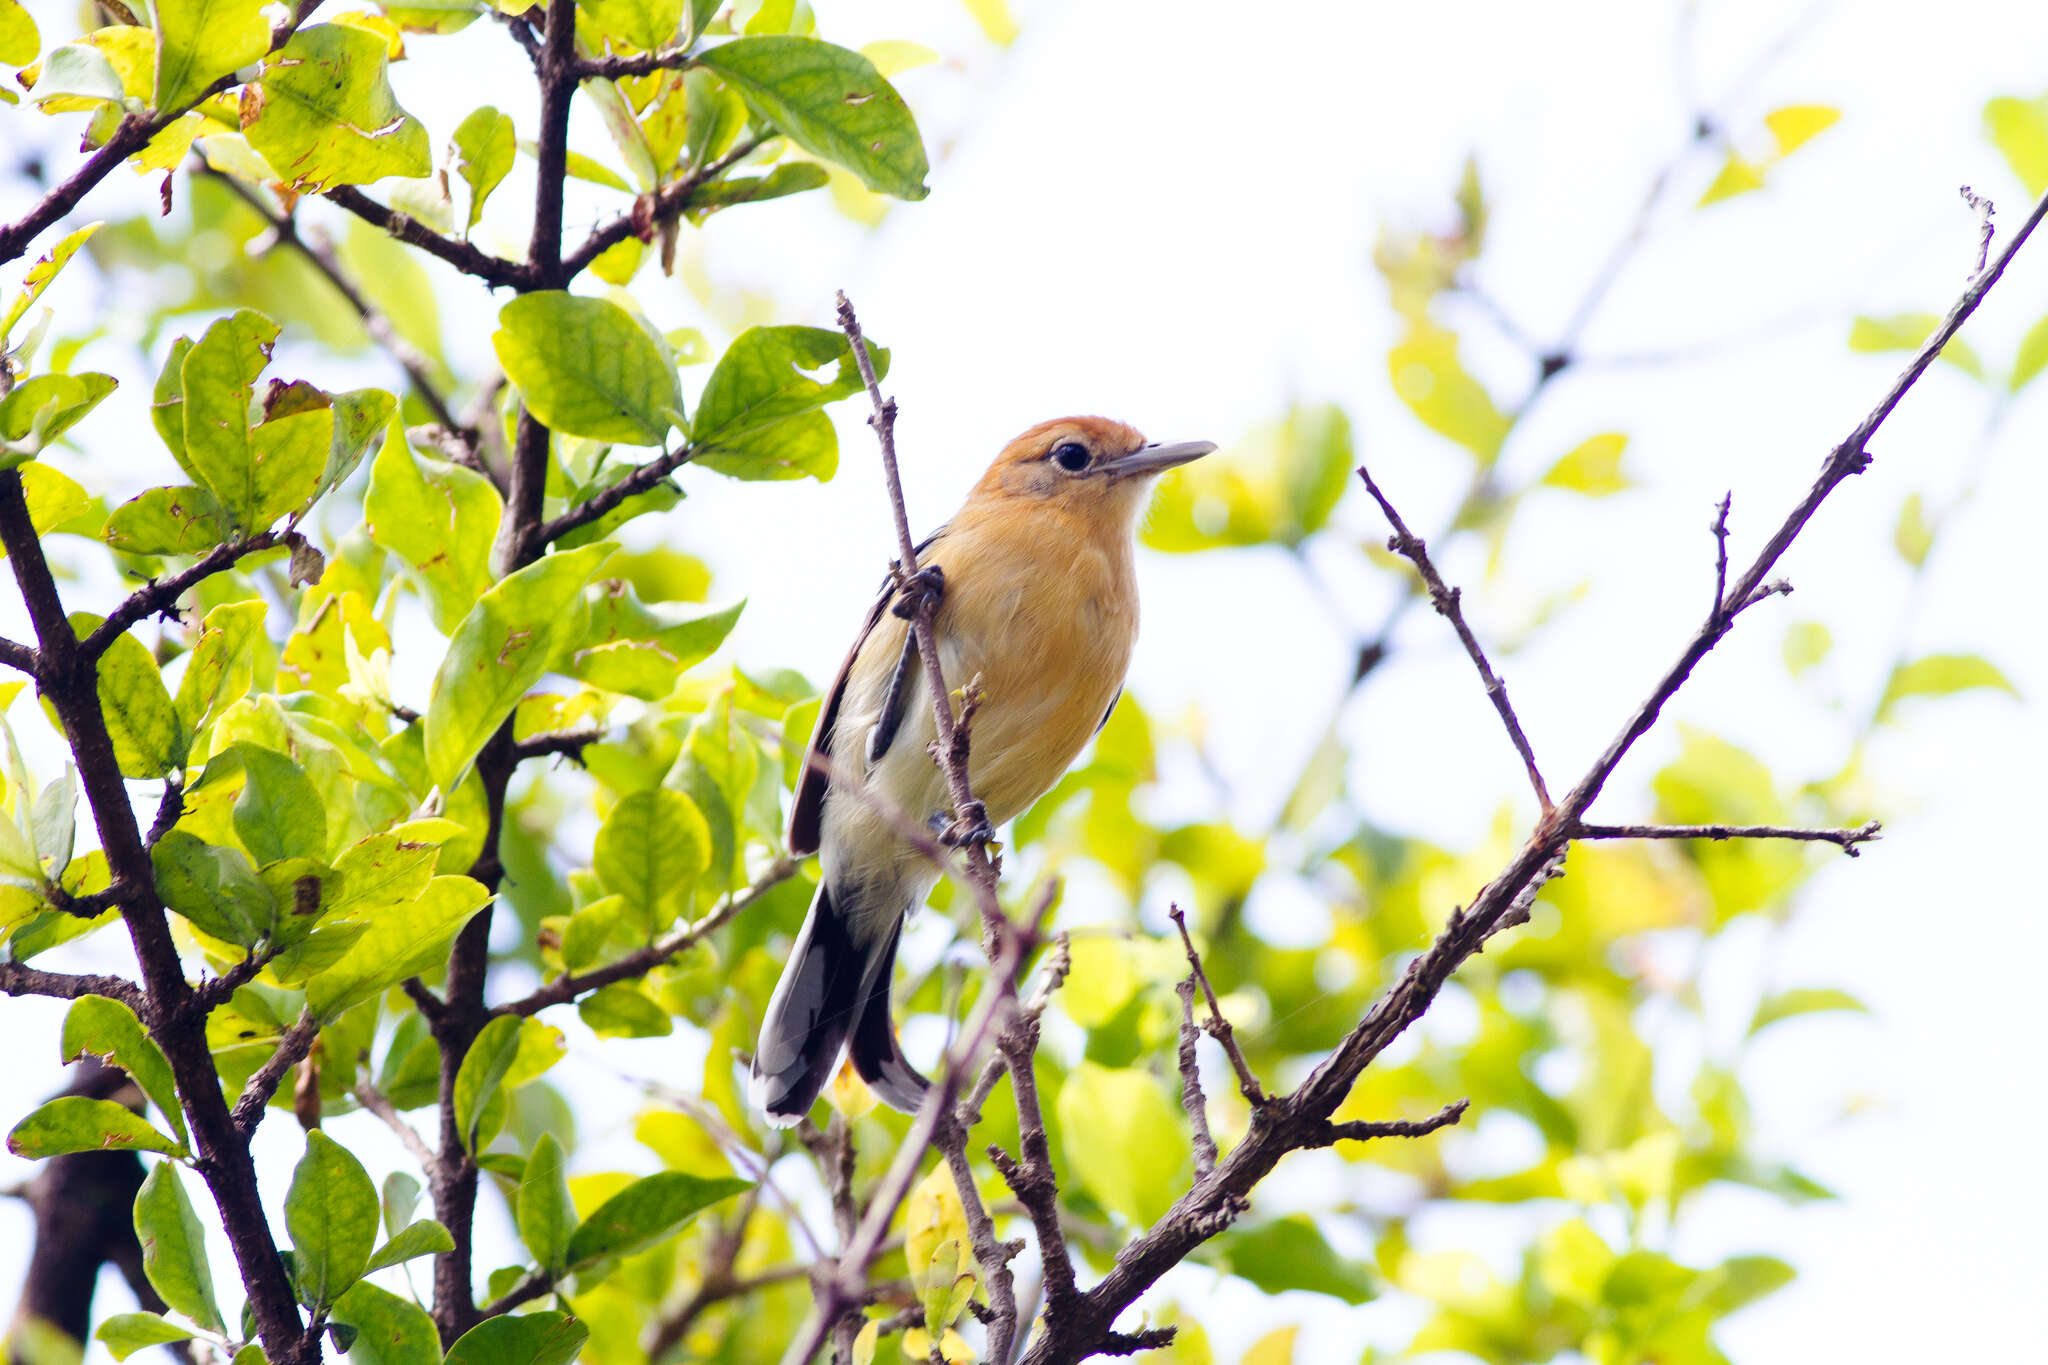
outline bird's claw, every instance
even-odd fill
[[[940,843],[947,848],[962,848],[977,844],[986,845],[994,841],[996,831],[987,818],[985,809],[977,801],[968,814],[957,818],[951,818],[943,814],[933,815],[931,825]]]
[[[926,564],[915,573],[904,576],[900,582],[897,597],[891,609],[894,615],[907,620],[912,619],[928,602],[935,607],[943,599],[945,578],[942,568],[936,564]]]

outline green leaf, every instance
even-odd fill
[[[706,820],[686,794],[665,787],[631,793],[615,804],[596,835],[592,866],[605,892],[622,895],[639,911],[639,929],[649,938],[673,919],[709,866],[710,836]]]
[[[843,334],[807,326],[752,327],[738,336],[719,361],[705,387],[691,430],[692,444],[701,451],[695,462],[741,479],[829,478],[836,468],[837,444],[830,422],[819,412],[825,404],[861,391],[863,384]],[[887,375],[888,351],[870,347],[878,378]],[[821,370],[827,364],[837,364],[829,378],[816,378],[803,372]]]
[[[259,0],[154,0],[157,40],[153,108],[161,114],[182,109],[196,102],[217,80],[262,59],[271,49],[271,28]]]
[[[7,1148],[17,1156],[33,1160],[77,1152],[144,1150],[182,1155],[185,1149],[175,1140],[161,1133],[140,1116],[118,1102],[73,1095],[50,1100],[20,1121],[8,1135]]]
[[[238,837],[260,868],[288,858],[322,859],[326,850],[326,812],[322,798],[303,768],[287,755],[250,743],[237,743],[247,779],[233,806],[233,824]]]
[[[2000,670],[1988,660],[1973,654],[1933,654],[1898,665],[1889,679],[1877,711],[1879,719],[1887,718],[1899,701],[1912,697],[1939,697],[1973,689],[1988,688],[2003,691],[2017,698],[2019,692]]]
[[[566,157],[566,172],[572,177],[628,194],[633,193],[632,186],[621,176],[603,164],[584,154],[571,150]],[[529,139],[520,139],[517,144],[518,150],[527,156],[538,158],[538,145]]]
[[[487,477],[458,465],[416,457],[395,425],[373,465],[364,509],[371,540],[398,555],[412,570],[426,596],[436,629],[452,633],[490,583],[490,554],[501,516],[501,498]]]
[[[2044,316],[2034,324],[2024,336],[2017,350],[2009,383],[2009,391],[2016,394],[2048,367],[2048,316]]]
[[[494,343],[501,365],[535,417],[558,433],[646,447],[662,443],[672,425],[681,425],[683,404],[678,377],[658,340],[630,311],[608,300],[578,296],[561,291],[538,291],[515,298],[501,309]]]
[[[1800,622],[1788,627],[1782,648],[1783,656],[1788,670],[1796,677],[1821,662],[1832,649],[1832,634],[1825,625],[1817,622]]]
[[[1922,313],[1901,313],[1882,317],[1860,316],[1854,320],[1848,342],[1850,350],[1869,353],[1918,351],[1941,321],[1935,315]],[[1959,338],[1953,338],[1943,346],[1940,357],[1975,378],[1983,378],[1982,364],[1974,352]]]
[[[23,380],[0,400],[0,439],[13,453],[1,464],[12,466],[48,447],[92,411],[118,385],[116,380],[101,373],[39,375]]]
[[[522,1017],[507,1015],[494,1018],[480,1031],[461,1063],[454,1090],[454,1103],[458,1130],[465,1144],[473,1150],[478,1146],[477,1125],[487,1105],[499,1092],[499,1086],[519,1049]]]
[[[1730,1257],[1701,1278],[1703,1309],[1715,1318],[1725,1316],[1774,1292],[1792,1282],[1797,1274],[1790,1265],[1778,1258],[1758,1255]]]
[[[1697,202],[1697,207],[1703,207],[1761,189],[1765,183],[1766,166],[1757,164],[1731,149],[1721,169]]]
[[[579,7],[579,18],[594,23],[601,32],[624,41],[638,51],[653,51],[665,47],[676,39],[679,27],[689,7],[689,0],[585,0]],[[696,0],[700,9],[713,0]]]
[[[296,1276],[302,1295],[315,1307],[331,1304],[336,1296],[364,1275],[377,1234],[379,1207],[375,1186],[356,1157],[317,1128],[307,1133],[307,1151],[296,1167],[285,1200],[285,1221],[296,1256]]]
[[[673,1032],[673,1022],[668,1012],[632,983],[619,982],[601,988],[578,1001],[578,1014],[585,1025],[601,1038],[635,1038],[667,1036]]]
[[[25,273],[22,291],[11,301],[5,314],[0,316],[0,348],[4,344],[13,327],[43,293],[54,278],[85,243],[103,225],[99,220],[72,231],[34,261]],[[34,21],[23,11],[10,36],[17,42],[21,39],[20,24],[25,23],[29,40],[35,41]]]
[[[1769,1025],[1784,1019],[1812,1013],[1836,1011],[1867,1013],[1867,1007],[1855,997],[1844,991],[1832,988],[1793,988],[1770,996],[1760,1002],[1750,1025],[1749,1033],[1753,1035]]]
[[[1927,521],[1923,501],[1919,493],[1912,493],[1903,502],[1894,531],[1894,545],[1900,555],[1908,564],[1917,569],[1923,566],[1933,543],[1934,531]]]
[[[102,537],[115,549],[137,555],[202,555],[231,537],[231,522],[215,497],[204,488],[189,486],[151,488],[115,510],[108,518]]]
[[[1296,1289],[1330,1296],[1356,1306],[1377,1296],[1375,1280],[1363,1264],[1348,1259],[1332,1247],[1313,1221],[1305,1215],[1292,1215],[1255,1226],[1234,1228],[1215,1243],[1215,1251],[1224,1268],[1270,1295]]]
[[[509,172],[516,157],[516,141],[512,119],[490,105],[473,110],[458,126],[453,137],[456,171],[469,186],[470,194],[467,228],[472,232],[480,221],[487,199]]]
[[[824,167],[808,162],[795,162],[776,167],[763,177],[726,177],[706,185],[691,194],[688,207],[693,213],[789,196],[825,186],[831,177]]]
[[[1840,109],[1826,105],[1809,104],[1784,106],[1766,113],[1763,122],[1775,141],[1779,159],[1788,156],[1814,138],[1840,121]]]
[[[1137,1223],[1150,1225],[1166,1212],[1184,1185],[1192,1151],[1179,1107],[1166,1096],[1158,1079],[1145,1070],[1109,1068],[1083,1061],[1060,1087],[1057,1109],[1068,1165],[1082,1184],[1100,1203]]]
[[[1426,323],[1416,323],[1389,353],[1389,371],[1397,395],[1424,424],[1472,452],[1484,467],[1496,460],[1511,423],[1499,410],[1487,390],[1464,369],[1459,359],[1457,334]]]
[[[110,1316],[101,1322],[93,1336],[106,1345],[115,1360],[122,1361],[139,1350],[151,1346],[192,1339],[196,1335],[194,1331],[171,1322],[156,1313],[138,1312]]]
[[[182,444],[174,449],[187,472],[215,495],[233,524],[251,530],[250,515],[255,511],[254,466],[256,455],[248,420],[256,381],[267,364],[280,331],[276,323],[253,310],[242,310],[215,322],[184,356],[178,390],[182,397]]]
[[[39,537],[78,518],[91,507],[93,500],[78,483],[52,466],[38,462],[26,465],[21,470],[24,498],[29,511],[32,526]]]
[[[246,696],[253,685],[256,641],[262,636],[266,607],[259,601],[242,601],[222,604],[205,613],[201,636],[194,646],[173,703],[186,728],[195,732],[228,706]]]
[[[142,1248],[145,1276],[168,1306],[205,1329],[219,1334],[224,1330],[205,1253],[203,1226],[183,1188],[174,1162],[156,1162],[141,1186],[134,1204],[134,1225]]]
[[[333,185],[369,183],[389,176],[424,177],[432,172],[431,148],[426,130],[399,106],[388,82],[385,38],[347,25],[325,24],[300,29],[277,56],[266,64],[258,84],[244,89],[241,126],[249,141],[293,188],[323,189]]]
[[[649,1248],[677,1234],[700,1210],[749,1188],[748,1182],[729,1178],[704,1178],[681,1172],[669,1171],[638,1179],[598,1206],[576,1229],[568,1244],[566,1255],[570,1268],[584,1267],[603,1259],[627,1256]]]
[[[678,674],[709,657],[729,634],[745,605],[743,601],[721,608],[704,608],[687,612],[677,621],[671,611],[651,611],[625,593],[600,583],[586,595],[590,610],[587,630],[563,666],[565,672],[597,687],[650,701],[661,700],[673,690]]]
[[[925,198],[928,164],[916,123],[900,96],[868,59],[859,54],[808,37],[784,36],[745,37],[704,51],[697,63],[736,88],[757,116],[773,124],[806,151],[852,170],[869,189],[910,201]]]
[[[2037,197],[2048,190],[2048,94],[2032,100],[2010,97],[1994,98],[1987,103],[1984,113],[1986,133],[2006,159],[2014,173],[2026,187],[2029,197]]]
[[[1619,470],[1629,437],[1620,433],[1604,433],[1589,438],[1559,459],[1540,481],[1545,485],[1562,488],[1591,497],[1603,497],[1627,489],[1631,483]]]
[[[365,1273],[369,1273],[422,1256],[444,1253],[455,1250],[455,1242],[445,1226],[432,1219],[423,1219],[411,1224],[389,1239],[369,1260]]]
[[[353,1365],[439,1365],[442,1359],[437,1329],[428,1314],[416,1303],[367,1281],[359,1281],[338,1298],[333,1307],[333,1320],[356,1328],[357,1334],[348,1356]]]
[[[55,99],[71,98],[118,102],[123,100],[126,94],[121,77],[105,52],[88,42],[71,42],[54,49],[45,56],[33,87],[29,92],[29,100],[39,104]]]
[[[447,1350],[446,1365],[565,1365],[577,1355],[590,1334],[586,1324],[564,1312],[545,1311],[489,1318],[464,1334]]]
[[[126,1071],[169,1122],[181,1143],[190,1143],[171,1068],[159,1045],[146,1033],[138,1017],[125,1003],[108,997],[86,996],[77,999],[65,1016],[60,1047],[61,1057],[68,1064],[89,1053]]]
[[[248,859],[239,849],[209,844],[188,831],[175,828],[165,834],[151,852],[158,892],[166,906],[211,936],[251,949],[269,933],[276,917],[276,901]]]
[[[559,652],[583,633],[582,589],[612,551],[609,546],[595,545],[550,555],[508,577],[487,590],[456,629],[433,685],[424,725],[425,755],[431,777],[445,792],[452,791],[488,737],[511,712],[521,696],[546,673]]]
[[[515,1202],[516,1222],[521,1239],[542,1269],[559,1276],[566,1268],[569,1244],[578,1224],[566,1177],[566,1157],[553,1135],[544,1133],[535,1141],[521,1178]]]
[[[97,690],[119,769],[124,776],[145,780],[165,777],[185,763],[192,736],[182,722],[150,651],[134,635],[125,633],[117,637],[98,661]],[[71,619],[81,635],[100,624],[100,618],[80,613]]]
[[[457,932],[491,896],[485,886],[465,876],[435,876],[416,900],[375,914],[367,931],[337,964],[313,977],[307,986],[307,1004],[321,1019],[330,1020],[352,1005],[371,998],[387,988],[445,961],[446,950]]]

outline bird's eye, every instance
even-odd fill
[[[1067,442],[1056,447],[1052,452],[1052,459],[1063,469],[1077,474],[1086,468],[1090,459],[1090,454],[1086,447],[1076,442]]]

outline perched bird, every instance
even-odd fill
[[[1133,539],[1156,475],[1213,451],[1211,443],[1148,444],[1132,427],[1100,417],[1071,417],[1036,425],[1005,446],[956,515],[918,549],[923,572],[905,591],[939,591],[935,627],[944,676],[952,689],[980,676],[983,699],[972,726],[968,776],[993,825],[1011,819],[1049,790],[1104,722],[1119,696],[1139,624]],[[831,780],[812,762],[798,784],[787,840],[792,854],[819,853],[823,879],[766,1012],[752,1064],[750,1098],[778,1126],[794,1125],[806,1114],[849,1044],[854,1067],[881,1099],[906,1113],[917,1108],[928,1084],[901,1056],[890,1011],[891,980],[902,922],[932,888],[939,873],[876,802],[834,784],[856,781],[913,820],[943,819],[950,806],[945,780],[927,748],[936,734],[926,680],[906,618],[887,610],[898,590],[886,585],[825,697],[809,750],[829,761]]]

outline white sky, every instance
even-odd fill
[[[700,241],[713,280],[774,290],[778,319],[828,323],[832,288],[849,289],[871,334],[892,347],[913,519],[935,524],[1007,435],[1062,411],[1108,411],[1162,439],[1231,436],[1298,399],[1344,403],[1382,485],[1418,526],[1434,526],[1464,477],[1463,457],[1404,414],[1385,380],[1394,323],[1368,257],[1379,224],[1438,221],[1465,153],[1477,151],[1494,212],[1484,280],[1526,330],[1555,333],[1690,122],[1675,76],[1673,6],[1641,3],[1300,4],[1273,11],[1211,1],[1018,4],[1024,36],[1007,52],[989,47],[949,0],[884,6],[822,5],[827,38],[915,37],[955,60],[901,79],[934,151],[933,195],[866,234],[814,196],[715,219]],[[1696,159],[1586,341],[1589,354],[1617,356],[1769,333],[1700,363],[1591,370],[1558,386],[1506,451],[1510,471],[1537,470],[1594,431],[1626,430],[1639,491],[1596,505],[1561,496],[1531,503],[1508,549],[1505,589],[1474,604],[1482,636],[1549,592],[1587,581],[1587,598],[1505,671],[1554,788],[1582,769],[1689,633],[1710,589],[1710,504],[1732,487],[1737,554],[1750,553],[1892,376],[1893,357],[1849,357],[1842,344],[1853,313],[1945,310],[1975,255],[1959,183],[1992,193],[2013,225],[2025,200],[1978,129],[1984,100],[2048,87],[2048,9],[2016,0],[1824,6],[1725,120],[1744,139],[1777,104],[1834,102],[1845,117],[1757,194],[1697,215],[1684,211],[1713,170]],[[2042,1103],[2024,1041],[2038,1033],[2036,966],[2047,943],[2030,866],[2048,738],[2039,707],[1984,695],[1930,709],[1880,745],[1874,769],[1893,819],[1882,845],[1826,870],[1795,930],[1771,946],[1753,934],[1709,999],[1745,1016],[1754,980],[1851,988],[1876,1015],[1787,1026],[1745,1068],[1764,1147],[1845,1193],[1842,1202],[1785,1213],[1762,1200],[1717,1198],[1679,1241],[1681,1255],[1777,1250],[1801,1270],[1795,1286],[1733,1321],[1721,1341],[1742,1365],[1829,1359],[2005,1358],[2039,1335]],[[1783,566],[1799,593],[1748,615],[1673,709],[1807,776],[1830,772],[1896,650],[1981,649],[2032,699],[2048,691],[2038,602],[2048,380],[2014,405],[1916,604],[1890,546],[1891,518],[1912,490],[1942,506],[1977,465],[1986,400],[1965,378],[1938,366],[1873,443],[1877,465],[1840,491]],[[1279,556],[1217,555],[1144,564],[1147,624],[1131,686],[1156,714],[1199,703],[1247,815],[1277,800],[1344,687],[1348,658],[1323,609]],[[844,474],[830,485],[737,486],[685,474],[690,499],[661,528],[752,599],[734,643],[740,661],[829,671],[887,553],[879,481],[857,420],[842,422]],[[1346,712],[1360,787],[1379,820],[1451,842],[1474,843],[1520,779],[1467,667],[1441,623],[1415,618],[1402,654]],[[500,37],[462,80],[415,62],[393,72],[401,99],[443,142],[462,112],[489,98],[533,128],[520,60]],[[1710,102],[1793,22],[1786,5],[1703,3],[1684,69]],[[1997,365],[2048,306],[2048,240],[2026,253],[1964,335]],[[1387,1303],[1314,1315],[1299,1360],[1353,1359],[1361,1337],[1398,1346],[1414,1319]],[[1311,1305],[1231,1293],[1209,1317],[1220,1360]],[[1837,640],[1818,687],[1789,684],[1777,659],[1783,624],[1824,620]],[[1356,625],[1375,623],[1395,584],[1337,554],[1324,566]],[[1616,820],[1648,810],[1642,783],[1675,742],[1668,720],[1599,807]],[[605,1044],[605,1065],[653,1074],[697,1065],[701,1044]],[[1472,317],[1471,364],[1511,403],[1527,370]],[[711,326],[686,291],[646,277],[638,293],[664,324]],[[488,355],[489,315],[454,303],[445,324],[458,358]],[[27,1057],[54,1056],[56,1009],[10,1005]],[[41,1060],[19,1069],[0,1109],[24,1111],[54,1074]],[[260,1145],[279,1197],[297,1135],[270,1123]],[[124,461],[82,473],[92,488],[132,489],[149,477]],[[0,1235],[0,1285],[17,1283],[23,1239]],[[1361,538],[1383,533],[1354,493],[1339,515]],[[1477,582],[1478,559],[1454,553],[1443,566],[1453,581]],[[367,1125],[350,1131],[389,1164],[402,1157]],[[598,122],[581,110],[574,141],[602,152]],[[497,200],[520,239],[518,176]],[[591,1126],[624,1101],[592,1095]],[[1465,1235],[1456,1224],[1420,1232],[1440,1245]],[[47,35],[69,22],[39,4]]]

